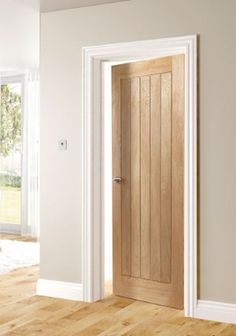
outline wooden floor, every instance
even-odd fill
[[[0,239],[5,240],[5,239],[10,240],[15,240],[29,242],[36,242],[37,240],[38,239],[27,236],[22,236],[14,234],[0,233]]]
[[[0,335],[35,336],[33,335],[58,336],[83,336],[117,336],[121,335],[128,336],[150,336],[154,335],[161,336],[236,336],[236,326],[212,322],[191,319],[183,317],[183,312],[171,309],[129,299],[111,296],[102,301],[91,304],[35,296],[36,283],[39,271],[38,267],[29,267],[31,268],[20,269],[7,274],[0,276]]]

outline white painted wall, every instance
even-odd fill
[[[38,0],[1,0],[0,3],[0,70],[13,69],[22,69],[38,67],[39,63],[39,13]]]

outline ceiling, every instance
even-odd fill
[[[47,12],[60,10],[76,8],[81,7],[85,7],[109,3],[113,3],[123,1],[129,1],[127,0],[40,0],[41,8],[41,12]]]

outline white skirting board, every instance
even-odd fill
[[[78,301],[83,301],[83,286],[82,284],[67,282],[49,280],[43,279],[39,279],[37,283],[37,295],[64,299]],[[198,300],[194,318],[196,318],[215,321],[219,322],[232,323],[236,324],[236,304],[231,304],[219,302],[210,301]]]
[[[201,319],[210,320],[219,322],[232,323],[236,324],[236,304],[231,304],[219,302],[200,300],[198,300],[195,317]]]
[[[64,299],[78,301],[83,301],[83,285],[78,283],[64,282],[60,281],[56,281],[43,279],[39,279],[37,283],[37,292],[36,290],[37,295]]]

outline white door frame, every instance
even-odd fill
[[[196,315],[197,301],[197,37],[194,35],[181,37],[113,44],[83,48],[83,278],[84,300],[90,302],[103,298],[103,274],[104,270],[103,259],[103,222],[104,214],[103,207],[104,197],[103,178],[104,168],[103,164],[104,150],[103,142],[104,136],[104,117],[102,84],[103,64],[109,62],[126,62],[143,59],[155,58],[179,54],[185,54],[185,121],[184,134],[185,138],[184,147],[184,305],[185,315],[193,317]]]

